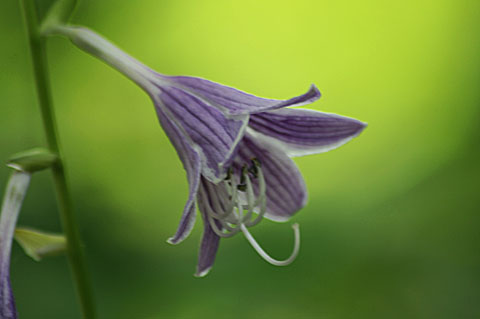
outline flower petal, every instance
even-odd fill
[[[251,159],[256,158],[260,162],[265,180],[266,186],[267,207],[265,217],[275,221],[287,221],[291,216],[305,205],[307,200],[307,192],[304,180],[295,163],[276,145],[263,140],[256,139],[247,132],[239,147],[236,159],[234,163],[235,171],[240,172],[242,166],[251,162]],[[257,179],[252,179],[253,184],[256,195],[258,193],[258,183]]]
[[[194,148],[198,151],[202,161],[202,175],[213,182],[218,182],[224,178],[226,174],[226,168],[230,163],[236,149],[237,144],[241,139],[248,123],[248,115],[243,116],[232,119],[228,119],[219,111],[215,108],[208,105],[196,97],[187,92],[181,90],[177,88],[164,86],[166,87],[161,87],[161,92],[158,98],[154,98],[156,107],[169,117],[180,131],[181,139],[186,140]]]
[[[299,106],[311,103],[318,99],[321,95],[315,85],[312,85],[307,92],[299,96],[286,100],[282,100],[262,98],[246,93],[231,87],[226,86],[207,80],[195,77],[179,76],[168,76],[164,77],[169,80],[179,87],[204,100],[211,105],[216,107],[226,114],[232,116],[244,114],[250,114],[262,112],[269,110],[281,108],[289,106]]]
[[[176,125],[170,121],[160,108],[156,108],[161,125],[175,148],[182,162],[187,175],[189,186],[189,194],[177,231],[174,236],[168,239],[168,242],[172,244],[177,244],[184,240],[190,233],[195,222],[196,214],[196,210],[195,201],[200,181],[201,165],[199,153],[193,149],[190,145],[181,135],[180,131]]]
[[[10,281],[10,260],[11,246],[17,219],[21,206],[29,185],[31,177],[29,173],[17,171],[12,174],[9,182],[2,206],[0,220],[0,307],[0,318],[13,319],[17,318],[17,314]]]
[[[208,274],[214,263],[219,244],[220,238],[213,230],[209,223],[207,215],[209,210],[212,209],[212,196],[216,196],[216,194],[209,192],[208,187],[205,186],[205,183],[210,183],[203,178],[200,186],[197,201],[203,220],[204,226],[204,230],[199,252],[199,256],[198,260],[197,269],[195,276],[202,277]],[[221,226],[218,223],[219,229]]]
[[[294,109],[287,108],[253,115],[251,115],[249,123],[249,127],[261,134],[253,134],[260,139],[267,139],[270,143],[275,143],[285,150],[289,156],[301,156],[305,155],[325,152],[341,146],[355,137],[366,127],[366,123],[364,123],[355,119],[334,114],[305,109]]]

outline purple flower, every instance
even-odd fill
[[[356,136],[365,128],[366,124],[351,118],[311,110],[286,108],[312,103],[320,97],[320,93],[314,85],[305,94],[286,100],[276,100],[257,97],[223,85],[199,78],[180,76],[166,76],[157,73],[126,54],[103,38],[85,28],[59,27],[56,32],[67,36],[78,46],[106,62],[126,75],[143,88],[153,100],[161,125],[176,149],[186,171],[189,185],[189,194],[176,234],[168,240],[176,245],[189,235],[195,221],[197,202],[204,224],[196,276],[204,276],[213,265],[220,238],[230,237],[241,231],[255,249],[269,262],[276,265],[286,265],[295,258],[299,247],[298,225],[294,225],[295,235],[295,245],[292,255],[284,261],[277,261],[266,254],[249,233],[248,228],[257,224],[263,217],[276,221],[286,221],[307,203],[307,192],[303,178],[291,157],[324,152],[336,148]]]
[[[285,101],[259,98],[219,84],[202,79],[190,77],[168,77],[156,74],[159,81],[155,95],[150,92],[162,126],[174,145],[183,163],[190,184],[190,193],[177,232],[168,242],[175,244],[187,237],[195,221],[195,201],[197,202],[204,222],[204,231],[196,274],[201,277],[212,267],[221,237],[229,237],[239,232],[243,232],[256,249],[260,248],[246,228],[256,225],[264,217],[276,221],[286,221],[307,203],[307,193],[304,181],[297,167],[290,157],[324,152],[340,146],[359,134],[366,125],[355,119],[304,109],[284,108],[313,102],[321,96],[315,85],[307,93]],[[292,257],[282,262],[271,260],[263,251],[258,251],[271,263],[281,265],[293,260],[298,250],[298,239]]]

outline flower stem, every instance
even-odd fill
[[[79,233],[76,223],[69,190],[67,186],[67,182],[64,167],[64,161],[59,143],[52,100],[47,65],[45,39],[39,34],[39,25],[35,0],[21,0],[23,12],[26,24],[31,55],[38,99],[41,110],[48,146],[51,152],[58,154],[58,159],[52,167],[52,172],[58,200],[62,225],[63,230],[67,239],[67,255],[76,285],[76,289],[83,313],[83,318],[95,318],[95,313],[91,285],[87,271],[85,260]]]

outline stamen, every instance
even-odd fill
[[[247,239],[257,252],[268,262],[274,265],[280,266],[287,265],[293,261],[298,253],[300,242],[300,238],[298,224],[293,225],[295,236],[295,243],[293,251],[291,255],[288,259],[281,261],[272,258],[264,251],[249,232],[247,228],[254,226],[260,222],[266,213],[266,184],[263,172],[258,160],[255,157],[252,161],[252,167],[248,168],[245,164],[242,168],[238,186],[232,171],[228,170],[227,177],[224,181],[224,185],[228,198],[226,202],[220,198],[226,194],[218,194],[218,190],[212,185],[207,183],[200,193],[200,195],[205,203],[206,213],[208,221],[213,231],[219,236],[225,238],[233,236],[241,230]],[[246,191],[247,213],[244,215],[244,207],[238,199],[238,191]],[[258,189],[259,193],[256,199],[253,186],[249,173],[258,179]],[[254,220],[250,220],[256,207],[259,207],[258,215]]]
[[[243,165],[241,172],[240,183],[241,184],[245,184],[245,178],[247,174],[248,170],[246,165]]]
[[[259,205],[260,205],[260,208],[258,216],[252,221],[248,221],[244,224],[248,227],[251,227],[257,225],[263,218],[266,211],[266,185],[264,177],[263,172],[258,161],[259,160],[251,160],[256,164],[259,184],[259,195],[254,205],[255,207]]]
[[[245,164],[242,168],[241,173],[239,186],[238,184],[237,189],[243,192],[245,192],[247,187],[245,182],[246,176],[248,172],[247,166]]]
[[[228,238],[233,236],[237,233],[239,232],[240,228],[238,227],[229,232],[224,232],[220,229],[219,228],[216,223],[212,216],[209,213],[211,212],[207,213],[207,217],[209,221],[211,227],[214,232],[219,236],[223,238]],[[222,225],[223,227],[223,222]]]
[[[234,212],[237,206],[237,197],[238,195],[236,183],[234,178],[233,177],[231,183],[225,183],[225,186],[227,190],[227,192],[230,197],[230,203],[227,205],[225,213],[221,216],[224,216],[224,219],[228,221],[227,218],[231,218],[230,222],[234,224],[237,224],[236,214],[234,214]]]
[[[222,220],[228,217],[228,216],[231,212],[231,210],[226,209],[225,212],[222,208],[218,196],[211,196],[212,197],[211,199],[213,204],[212,211],[212,216],[217,219]],[[209,189],[209,193],[214,194],[217,192],[211,184],[206,184]]]
[[[237,187],[238,190],[244,192],[246,191],[246,185],[244,184],[239,184]]]
[[[202,199],[205,203],[205,206],[207,210],[206,214],[207,216],[208,221],[213,231],[219,236],[225,238],[231,237],[237,233],[239,232],[240,228],[238,227],[230,232],[228,233],[223,232],[218,226],[212,215],[216,215],[213,211],[211,207],[209,202],[208,197],[205,193],[205,191],[200,191],[202,198]],[[223,222],[222,225],[223,227]]]
[[[231,182],[229,179],[228,181],[226,180],[223,181],[225,187],[229,196],[232,197],[234,192],[235,194],[236,192],[236,185],[234,189],[232,186],[232,183],[234,183],[234,179],[232,178]]]
[[[298,254],[300,246],[300,235],[299,226],[296,222],[292,227],[294,231],[294,238],[295,236],[294,246],[293,250],[291,254],[287,259],[280,261],[273,258],[266,253],[256,241],[247,228],[244,224],[241,224],[240,227],[246,238],[252,246],[263,259],[273,265],[278,266],[284,266],[288,265],[294,261]]]
[[[257,166],[258,160],[255,159],[257,158],[254,158],[251,160],[252,164],[249,168],[248,171],[252,174],[254,178],[257,178],[258,174],[258,170]]]
[[[250,221],[253,211],[255,207],[255,200],[253,191],[253,187],[249,176],[247,174],[245,175],[246,187],[247,199],[248,211],[242,219],[241,223],[244,223],[248,221]]]
[[[233,172],[233,170],[230,166],[230,168],[228,168],[226,177],[225,178],[226,181],[230,180],[232,176]]]
[[[234,206],[232,217],[231,215],[229,219],[221,220],[220,221],[225,229],[229,231],[235,231],[236,234],[239,230],[239,224],[240,224],[238,215],[241,210],[242,209],[237,205],[235,208]]]

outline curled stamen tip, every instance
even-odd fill
[[[294,231],[294,238],[295,236],[294,243],[294,248],[291,255],[287,260],[289,260],[290,261],[286,264],[284,265],[287,265],[294,261],[296,258],[298,254],[300,246],[300,234],[299,225],[298,223],[294,223],[292,226],[292,228]]]
[[[299,225],[300,224],[296,223],[291,226],[294,231],[294,246],[293,250],[291,254],[287,259],[283,260],[277,260],[268,255],[261,247],[256,241],[246,227],[242,224],[240,225],[241,229],[244,234],[246,238],[252,246],[263,259],[273,265],[278,266],[286,266],[292,263],[296,258],[298,254],[300,246],[300,236]]]

